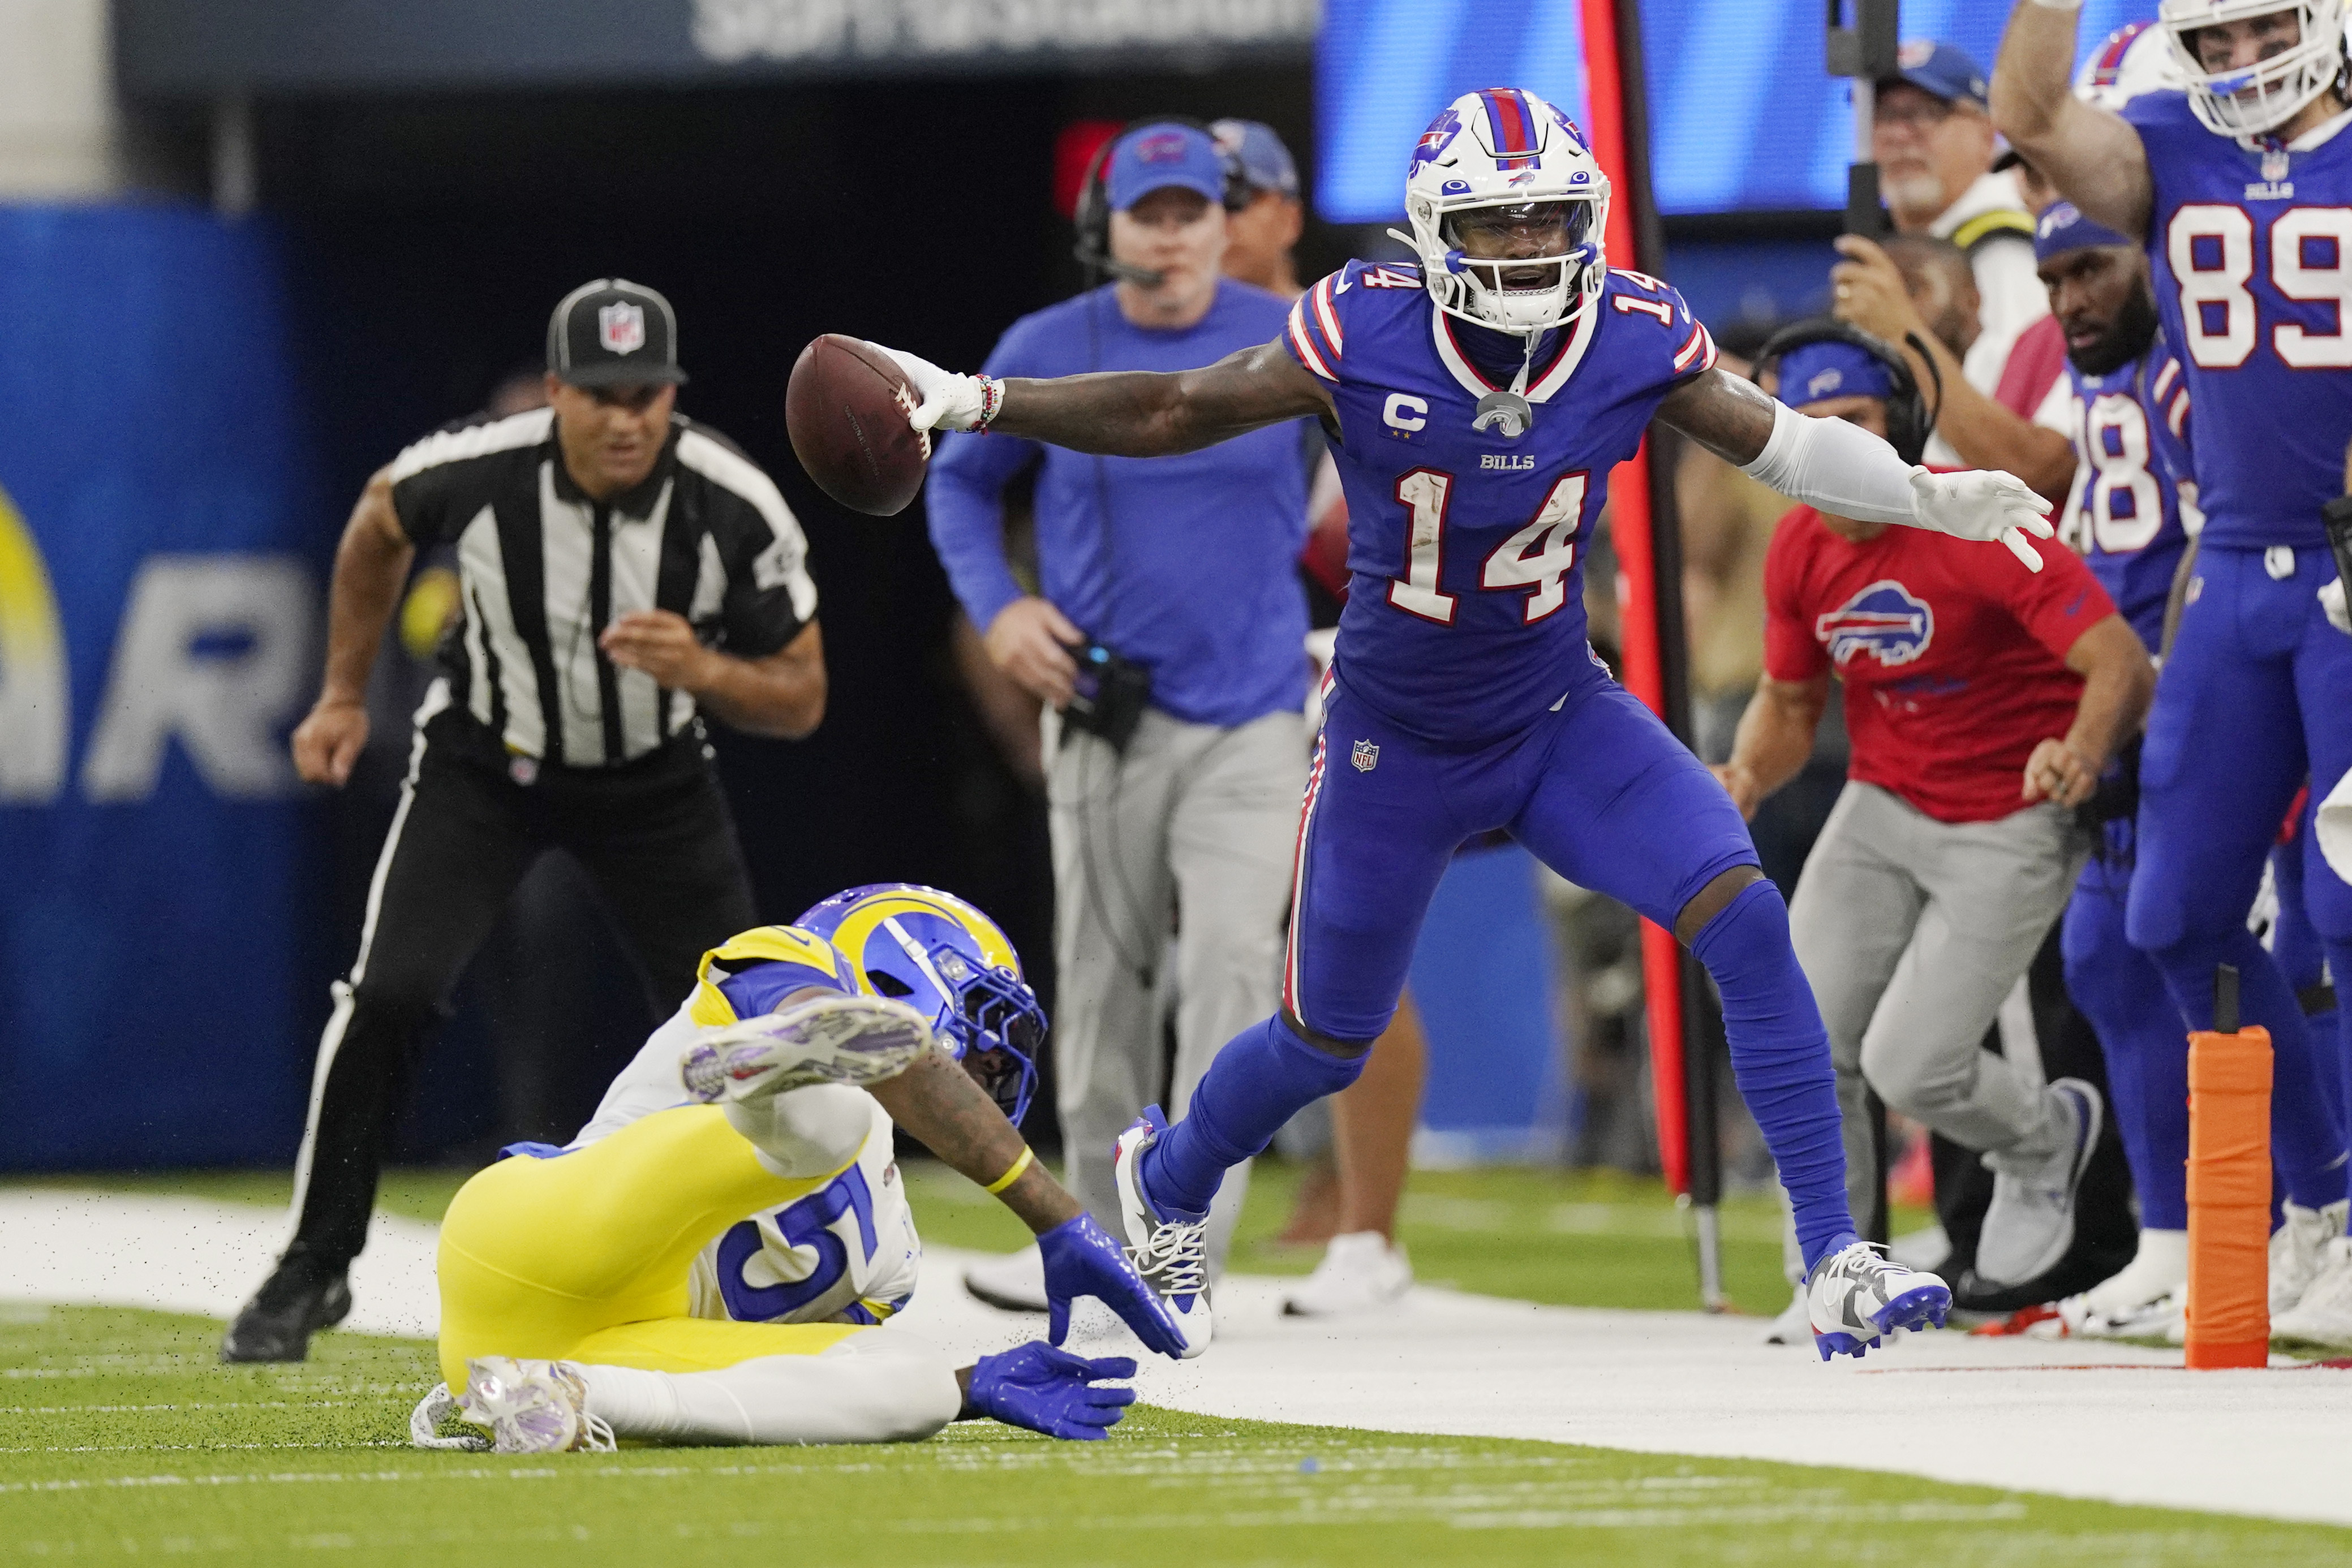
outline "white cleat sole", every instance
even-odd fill
[[[490,1429],[492,1451],[504,1454],[584,1451],[611,1452],[617,1447],[610,1425],[586,1412],[586,1387],[579,1368],[568,1363],[487,1355],[468,1360],[466,1391],[456,1403],[465,1419]]]
[[[887,998],[843,995],[804,1002],[788,1010],[709,1030],[680,1056],[680,1074],[687,1092],[698,1103],[743,1102],[818,1083],[865,1085],[893,1078],[919,1060],[933,1044],[929,1022],[910,1006]]]

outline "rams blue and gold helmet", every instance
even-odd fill
[[[987,1091],[1015,1124],[1025,1113],[1036,1083],[1035,1056],[1045,1039],[1046,1020],[1040,1005],[1023,977],[1019,956],[1000,927],[980,909],[950,894],[916,884],[896,883],[855,887],[824,899],[797,917],[793,925],[828,940],[850,960],[862,990],[905,1002],[929,1018],[936,1038]]]

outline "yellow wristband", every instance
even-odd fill
[[[1003,1176],[985,1186],[984,1190],[992,1195],[999,1194],[1011,1186],[1030,1168],[1034,1159],[1034,1151],[1024,1145],[1024,1152]]]

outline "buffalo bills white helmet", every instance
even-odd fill
[[[2184,89],[2185,77],[2168,29],[2148,21],[2134,21],[2118,27],[2085,57],[2074,78],[2075,96],[2099,108],[2118,112],[2133,99],[2149,91]]]
[[[1505,88],[1477,90],[1459,97],[1433,121],[1412,153],[1404,202],[1412,233],[1397,235],[1418,252],[1426,287],[1439,309],[1479,325],[1517,334],[1534,334],[1571,320],[1602,288],[1607,275],[1602,246],[1611,187],[1580,130],[1554,105],[1524,89]],[[1501,254],[1495,245],[1478,245],[1479,257],[1465,256],[1465,233],[1484,226],[1494,232],[1548,235],[1538,255]]]
[[[2210,131],[2234,138],[2256,136],[2277,129],[2336,80],[2346,63],[2346,22],[2342,0],[2161,0],[2158,24],[2167,35],[2194,114]],[[2193,35],[2208,26],[2283,14],[2294,15],[2300,28],[2295,44],[2251,66],[2208,72],[2195,52]]]

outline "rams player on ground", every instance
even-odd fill
[[[425,1446],[485,1446],[482,1437],[435,1435],[450,1415],[488,1428],[499,1452],[609,1447],[615,1437],[691,1443],[848,1442],[917,1439],[961,1416],[988,1416],[1062,1437],[1100,1437],[1134,1393],[1094,1383],[1134,1374],[1124,1357],[1090,1361],[1034,1342],[960,1370],[912,1335],[877,1329],[911,1294],[920,1251],[891,1152],[893,1119],[998,1197],[1039,1234],[1057,1342],[1074,1296],[1100,1296],[1153,1348],[1178,1354],[1177,1329],[1115,1245],[1032,1156],[1013,1125],[1029,1100],[1045,1020],[1008,939],[979,909],[930,889],[895,885],[855,889],[820,903],[790,926],[757,927],[706,955],[695,992],[614,1082],[588,1126],[565,1148],[521,1144],[460,1189],[443,1224],[438,1261],[444,1385],[418,1406],[411,1435]]]

